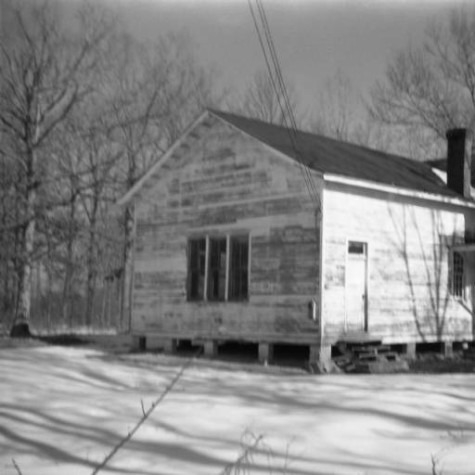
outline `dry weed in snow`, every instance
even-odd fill
[[[475,473],[475,375],[336,375],[319,377],[291,371],[274,374],[267,369],[197,360],[182,375],[167,396],[107,465],[107,475],[185,475],[236,474],[238,466],[247,473],[284,473],[300,475],[428,475],[467,475]],[[109,355],[89,348],[52,347],[44,346],[0,349],[0,474],[5,475],[28,475],[89,475],[143,416],[142,401],[146,411],[177,375],[184,362],[183,358],[147,354],[122,356]]]

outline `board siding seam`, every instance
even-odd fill
[[[243,199],[232,201],[220,201],[220,205],[218,207],[215,203],[205,204],[201,203],[197,205],[199,209],[213,209],[221,207],[222,208],[237,205],[257,203],[263,202],[267,202],[271,203],[279,200],[296,199],[300,201],[303,196],[305,199],[304,205],[308,202],[307,195],[306,193],[299,192],[295,193],[275,194],[248,199]],[[194,204],[189,206],[181,206],[181,208],[186,209],[194,209]],[[302,213],[307,211],[304,207]]]
[[[321,230],[320,231],[320,289],[319,287],[320,295],[320,344],[322,343],[324,336],[325,313],[324,308],[324,303],[325,299],[324,295],[325,275],[325,254],[326,250],[325,239],[325,231],[326,227],[325,222],[325,187],[322,187],[320,194],[321,209],[320,226]]]
[[[344,300],[343,306],[344,310],[344,319],[343,326],[345,334],[348,330],[348,305],[347,298],[348,286],[347,284],[348,278],[347,274],[348,270],[348,245],[349,241],[348,236],[345,236],[345,256],[344,260],[345,264],[344,275],[344,294],[343,292]]]
[[[225,279],[225,302],[229,302],[229,290],[230,282],[229,284],[230,269],[230,265],[231,243],[231,238],[230,233],[226,234],[226,258]]]
[[[251,271],[252,267],[251,263],[252,249],[252,231],[250,228],[248,235],[248,270],[247,277],[248,283],[247,281],[248,289],[248,300],[251,301],[251,296],[252,298],[251,291]]]
[[[209,268],[209,264],[210,240],[210,236],[206,234],[205,241],[205,271],[203,289],[203,300],[204,302],[208,301],[208,288]]]

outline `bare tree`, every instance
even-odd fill
[[[159,38],[154,44],[142,44],[125,35],[121,35],[117,40],[116,45],[120,45],[116,55],[116,62],[110,82],[114,90],[110,108],[113,116],[114,141],[123,153],[121,176],[118,183],[123,185],[120,191],[128,190],[133,186],[146,170],[181,133],[184,128],[204,107],[216,104],[219,99],[212,91],[212,71],[207,71],[195,62],[189,37],[173,34]],[[133,243],[134,221],[133,204],[125,208],[124,223],[123,274],[123,290],[121,298],[121,327],[126,327],[130,310],[131,276],[131,251]]]
[[[266,71],[257,71],[253,77],[241,97],[234,101],[231,101],[230,108],[244,115],[270,123],[278,125],[286,125],[285,118],[282,113],[282,108],[285,104],[284,100],[281,95],[276,93],[273,80]],[[290,104],[298,125],[301,126],[303,119],[303,115],[301,111],[298,96],[293,83],[287,80],[285,82]]]
[[[422,144],[425,150],[430,143],[434,146],[428,153],[439,153],[445,145],[445,133],[448,128],[465,127],[473,123],[475,100],[475,9],[464,7],[452,11],[447,23],[432,23],[428,25],[423,46],[419,48],[408,47],[396,55],[388,64],[385,79],[376,83],[371,93],[370,111],[373,117],[382,123],[401,128],[405,132],[417,131],[414,139]]]
[[[129,206],[120,222],[124,227],[123,264],[112,256],[122,254],[118,247],[119,220],[109,212],[110,204],[134,184],[146,170],[181,133],[184,127],[207,105],[216,104],[219,99],[213,89],[213,71],[202,67],[195,61],[190,38],[173,34],[161,37],[153,44],[141,44],[117,29],[117,23],[104,13],[87,6],[79,10],[76,24],[68,23],[68,34],[63,30],[59,12],[47,3],[24,10],[8,2],[9,24],[13,24],[1,46],[0,105],[5,112],[0,121],[1,182],[9,181],[1,192],[5,205],[8,192],[15,207],[1,207],[0,224],[15,239],[2,235],[15,248],[1,254],[4,302],[13,294],[18,297],[12,334],[28,334],[31,299],[31,275],[33,264],[47,272],[51,284],[56,290],[48,296],[62,302],[53,311],[62,314],[63,323],[72,323],[72,295],[78,295],[79,282],[85,283],[85,322],[92,325],[98,286],[112,276],[122,278],[124,269],[129,267],[134,228],[133,209]],[[122,307],[126,315],[128,306],[129,290],[122,292]],[[126,272],[125,289],[130,287],[130,272]],[[59,282],[63,285],[61,298],[57,294]]]
[[[342,70],[337,70],[337,72],[327,78],[316,100],[313,115],[309,128],[313,132],[342,141],[351,142],[355,144],[387,151],[391,150],[393,136],[383,125],[372,118],[366,109],[364,99],[360,92],[356,89],[351,80]]]
[[[62,280],[63,284],[61,303],[61,315],[64,323],[71,327],[73,323],[74,280],[80,275],[80,264],[78,256],[77,245],[84,220],[80,212],[80,197],[82,192],[86,187],[83,181],[85,173],[85,154],[80,147],[80,133],[75,118],[69,118],[61,128],[62,133],[57,135],[54,146],[58,149],[53,155],[59,176],[55,178],[54,183],[58,188],[65,205],[64,210],[57,210],[56,214],[62,224],[60,236],[65,249],[61,259],[64,269]]]
[[[340,69],[335,74],[327,79],[318,97],[316,104],[315,116],[312,122],[311,129],[320,134],[342,140],[351,141],[353,137],[353,133],[357,123],[357,108],[361,106],[357,93],[354,88],[349,77],[344,74]]]
[[[98,59],[97,52],[108,33],[110,26],[102,16],[93,14],[88,7],[79,11],[77,31],[67,33],[61,28],[58,13],[50,4],[28,5],[28,11],[15,5],[5,3],[10,27],[2,35],[0,49],[0,124],[2,132],[16,144],[16,166],[18,173],[18,186],[22,220],[17,224],[20,231],[20,242],[18,287],[15,320],[11,334],[17,336],[29,334],[32,256],[34,250],[38,192],[41,182],[39,178],[40,158],[52,133],[66,119],[73,109],[92,89],[91,83],[85,79],[93,71]]]
[[[5,325],[9,321],[12,315],[13,307],[15,300],[16,287],[15,282],[15,264],[16,248],[18,245],[18,231],[15,225],[18,219],[18,203],[16,199],[16,189],[15,185],[16,177],[15,169],[11,166],[14,162],[14,158],[7,142],[8,137],[0,133],[0,141],[1,145],[0,152],[0,278],[1,286],[0,290],[1,298],[1,313],[3,316]]]

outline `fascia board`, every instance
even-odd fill
[[[193,129],[209,115],[209,111],[205,111],[195,120],[169,148],[147,171],[116,203],[116,205],[121,206],[126,205],[142,187],[147,180],[163,166],[166,162],[181,145]]]
[[[409,197],[421,199],[423,200],[475,209],[475,202],[468,201],[461,198],[452,197],[448,197],[441,195],[424,192],[420,192],[394,186],[381,184],[369,181],[350,178],[339,175],[324,173],[324,181],[371,190],[378,191]]]

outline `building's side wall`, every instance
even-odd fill
[[[385,342],[392,343],[472,339],[473,333],[471,285],[468,275],[465,300],[456,299],[451,294],[449,282],[449,247],[455,243],[463,243],[465,226],[475,222],[473,214],[453,206],[442,206],[434,203],[375,192],[362,191],[341,185],[328,184],[324,192],[324,203],[323,286],[324,292],[323,307],[325,340],[332,342],[347,330],[348,312],[347,305],[346,272],[348,256],[348,240],[368,242],[367,293],[367,330],[371,335],[382,337]]]
[[[316,298],[318,308],[320,228],[320,221],[315,202],[311,200],[299,166],[260,143],[216,119],[209,118],[207,123],[200,126],[186,139],[180,148],[149,181],[137,200],[136,211],[137,222],[133,302],[132,331],[136,334],[188,339],[238,339],[254,341],[313,342],[318,338],[319,324],[309,319],[309,302]],[[249,300],[244,302],[187,302],[187,239],[191,236],[231,234],[250,234],[250,263]],[[320,194],[322,182],[314,176],[314,182]]]

